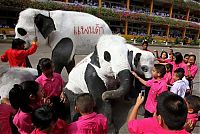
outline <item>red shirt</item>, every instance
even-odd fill
[[[179,130],[169,130],[162,128],[160,124],[158,122],[156,118],[157,117],[149,117],[151,118],[146,118],[142,119],[132,120],[128,122],[128,127],[129,133],[134,134],[190,134],[184,130],[185,129]]]
[[[6,51],[1,57],[1,61],[4,62],[9,62],[11,68],[12,67],[26,67],[26,58],[27,56],[32,54],[36,52],[37,48],[37,46],[34,42],[31,47],[27,50],[21,50],[13,49],[11,48]]]
[[[72,134],[107,134],[107,119],[104,115],[95,113],[94,111],[93,113],[79,117],[78,121],[72,123],[68,125],[66,129],[67,133]]]
[[[0,133],[3,134],[12,134],[12,130],[10,124],[10,117],[12,114],[13,116],[15,111],[10,105],[4,104],[0,104]]]

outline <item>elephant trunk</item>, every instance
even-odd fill
[[[109,91],[105,91],[102,95],[102,98],[105,102],[105,100],[119,98],[125,95],[129,92],[131,85],[133,81],[131,75],[132,75],[130,71],[131,70],[126,69],[121,71],[118,74],[118,75],[120,82],[120,87],[118,89]]]

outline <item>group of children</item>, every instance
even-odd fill
[[[20,84],[15,84],[9,93],[9,102],[0,104],[0,133],[4,133],[11,134],[9,133],[34,134],[62,134],[60,133],[84,134],[88,133],[92,134],[103,134],[108,132],[107,119],[104,115],[95,113],[94,108],[96,103],[91,94],[85,93],[78,95],[75,100],[75,111],[80,114],[80,117],[75,121],[71,123],[66,123],[67,109],[66,104],[69,102],[63,92],[64,82],[60,74],[55,73],[53,70],[53,62],[48,58],[43,58],[39,60],[38,67],[39,77],[34,81],[25,81]],[[200,109],[200,97],[191,94],[192,84],[191,84],[196,74],[198,69],[195,63],[196,59],[196,56],[192,54],[188,56],[188,61],[186,61],[187,57],[184,57],[185,61],[183,61],[183,55],[179,52],[173,53],[171,48],[169,55],[170,59],[167,59],[168,54],[164,51],[162,51],[161,56],[157,58],[159,64],[155,64],[152,73],[153,79],[146,81],[141,78],[133,71],[132,74],[144,85],[150,88],[145,105],[145,112],[144,119],[137,120],[137,114],[139,106],[143,103],[144,97],[140,93],[135,104],[128,118],[128,129],[130,133],[144,133],[148,132],[155,133],[161,133],[165,134],[176,133],[184,134],[190,132],[194,129],[195,125],[198,120],[198,112]],[[33,53],[31,49],[31,53],[27,53],[28,50],[20,50],[23,56]],[[9,60],[5,55],[0,58],[6,61]],[[36,43],[32,43],[35,50],[37,48]],[[170,89],[168,91],[168,85],[172,85]],[[146,50],[151,51],[147,49],[148,43],[146,45]],[[23,59],[23,65],[26,63]],[[18,51],[13,53],[18,54]]]

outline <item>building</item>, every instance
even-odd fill
[[[53,0],[63,4],[77,6],[92,7],[97,9],[101,15],[99,16],[107,22],[111,28],[112,32],[117,34],[119,33],[123,35],[127,38],[134,38],[136,39],[141,37],[148,36],[152,37],[157,40],[170,42],[174,42],[178,38],[190,40],[199,39],[200,33],[200,3],[195,1],[179,0],[118,0],[116,3],[116,0]],[[1,11],[0,16],[1,18],[0,25],[4,19],[3,23],[9,24],[9,27],[14,28],[13,22],[16,25],[16,19],[18,14],[20,10],[15,10],[15,8],[7,10],[1,8],[0,10],[6,10],[6,14]]]

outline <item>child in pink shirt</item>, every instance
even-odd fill
[[[60,74],[56,73],[53,72],[53,66],[52,61],[48,58],[44,58],[40,59],[38,64],[39,68],[40,70],[41,68],[42,74],[36,79],[36,83],[37,81],[42,87],[42,91],[43,89],[44,94],[46,97],[47,98],[51,99],[53,97],[60,97],[61,94],[64,86],[64,82]]]
[[[35,110],[32,114],[32,121],[35,127],[36,127],[31,134],[66,134],[65,130],[66,126],[66,124],[63,120],[59,119],[56,113],[51,107],[47,106],[43,106]]]
[[[172,70],[173,66],[171,64],[167,64],[165,65],[166,69],[166,73],[164,77],[164,78],[166,81],[169,86],[172,78]]]
[[[179,96],[169,92],[168,91],[161,93],[157,98],[158,103],[157,106],[157,111],[154,117],[147,118],[143,119],[137,119],[137,113],[140,106],[143,102],[144,101],[144,97],[139,94],[136,103],[131,112],[131,113],[128,118],[128,129],[129,133],[134,134],[143,134],[147,133],[156,134],[190,134],[184,130],[183,127],[185,123],[187,115],[187,107],[185,101]]]
[[[188,108],[188,112],[187,119],[185,127],[186,131],[189,131],[187,132],[191,133],[195,127],[198,120],[198,112],[200,109],[200,97],[198,96],[192,95],[190,95],[186,97],[185,100]]]
[[[167,84],[165,80],[166,79],[163,79],[164,76],[166,72],[166,69],[164,65],[160,64],[155,64],[153,69],[152,72],[153,79],[146,81],[141,78],[134,72],[131,73],[143,84],[148,87],[150,87],[149,94],[148,92],[147,100],[145,106],[145,113],[144,117],[146,118],[148,117],[152,117],[155,111],[156,111],[156,107],[157,103],[156,98],[159,94],[165,91],[167,91]]]
[[[93,112],[93,109],[95,105],[95,102],[92,96],[88,93],[82,93],[84,94],[80,94],[76,99],[75,104],[75,110],[81,114],[83,116],[79,117],[78,121],[76,121],[68,125],[66,129],[68,134],[107,134],[107,119],[104,115],[100,114],[98,114],[95,112]]]
[[[29,134],[33,131],[34,127],[32,124],[31,116],[31,112],[35,109],[41,106],[41,101],[43,98],[43,94],[40,87],[38,83],[34,81],[24,81],[26,82],[22,82],[20,85],[16,84],[14,86],[10,91],[9,94],[9,99],[12,107],[18,111],[14,117],[13,122],[16,127],[17,127],[20,134]]]

